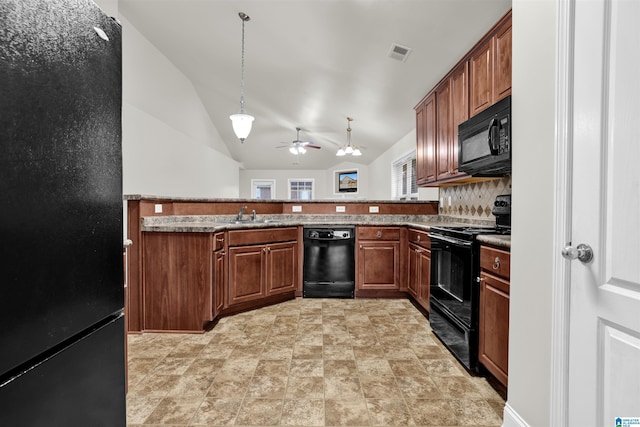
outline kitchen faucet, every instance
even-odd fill
[[[237,219],[238,221],[242,221],[243,220],[243,216],[244,212],[247,208],[247,206],[242,206],[239,211],[237,215]]]

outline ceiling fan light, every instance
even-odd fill
[[[254,121],[254,117],[250,115],[242,113],[238,113],[230,116],[232,123],[233,128],[236,135],[242,142],[247,138],[251,130],[252,126],[252,122]]]
[[[349,145],[344,149],[346,150],[344,150],[346,154],[352,154],[354,151],[353,147]]]
[[[360,150],[357,147],[353,150],[352,155],[355,156],[361,156],[362,154]]]
[[[299,154],[298,153],[298,151],[297,147],[293,146],[289,148],[290,153],[294,154],[295,155]]]
[[[301,154],[305,154],[307,150],[303,146],[299,146],[298,148],[298,152]]]
[[[337,151],[336,156],[345,156],[346,154],[345,150],[342,148],[341,148]]]

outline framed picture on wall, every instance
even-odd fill
[[[338,189],[337,187],[338,193],[358,193],[358,170],[352,170],[350,171],[340,171],[336,172],[337,183]]]

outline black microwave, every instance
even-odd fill
[[[511,121],[511,95],[495,104],[459,125],[458,130],[458,170],[473,176],[483,177],[494,177],[507,175],[511,173],[512,148]]]

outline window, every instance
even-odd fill
[[[272,179],[268,180],[259,180],[251,179],[252,193],[252,198],[256,199],[265,200],[273,199],[275,196],[275,180]]]
[[[289,198],[293,200],[312,200],[313,198],[314,179],[289,179]]]
[[[392,197],[396,200],[418,200],[418,190],[416,182],[416,153],[415,150],[393,162],[392,167]]]

